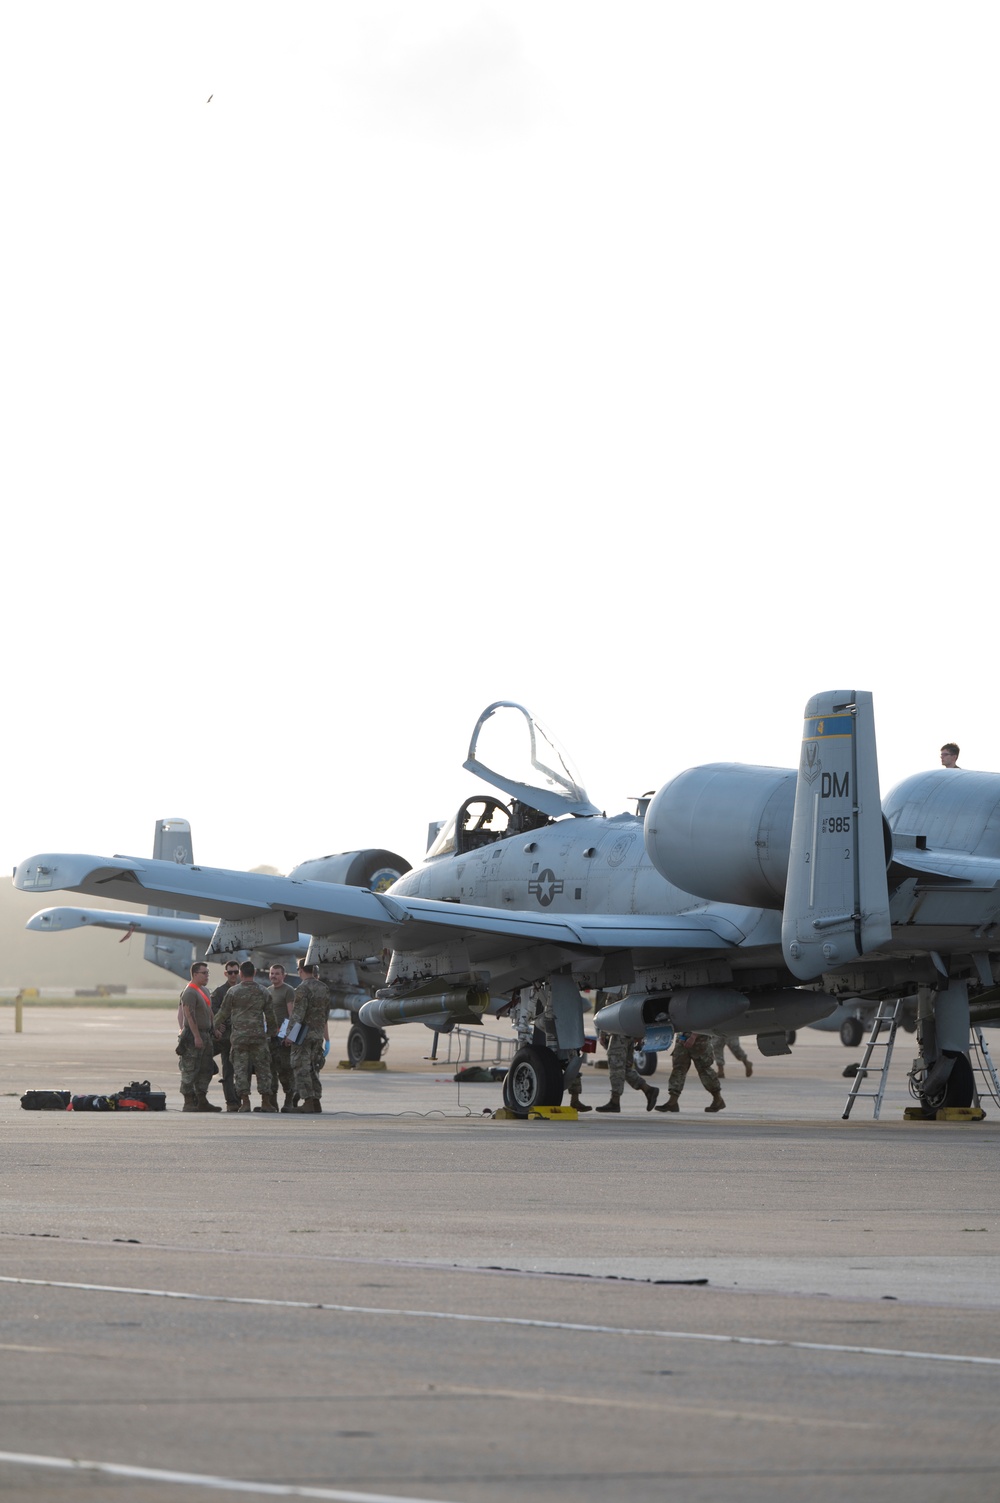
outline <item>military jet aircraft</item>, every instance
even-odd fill
[[[294,958],[306,954],[312,939],[285,925],[282,938],[253,918],[246,922],[222,923],[200,918],[198,912],[150,905],[144,913],[77,907],[48,908],[33,915],[25,927],[38,932],[57,933],[87,927],[124,931],[123,939],[137,933],[145,936],[144,959],[187,980],[192,959],[254,959],[261,970],[277,961],[288,967]],[[379,1059],[387,1041],[384,1032],[361,1023],[357,1012],[384,979],[385,967],[380,957],[372,957],[368,966],[362,962],[326,969],[335,1007],[348,1011],[353,1022],[347,1038],[347,1055],[354,1065]],[[367,849],[322,857],[299,864],[290,875],[384,891],[411,867],[405,859],[384,849]],[[159,819],[154,828],[153,859],[182,865],[195,871],[190,823],[184,819]]]
[[[564,755],[523,706],[497,701],[477,721],[465,766],[508,797],[473,794],[442,829],[423,862],[381,893],[298,874],[282,878],[152,860],[66,855],[36,855],[16,868],[15,883],[21,890],[66,889],[214,913],[224,926],[253,924],[273,944],[309,932],[309,958],[325,968],[383,961],[385,982],[358,1015],[376,1029],[412,1020],[474,1022],[502,1007],[516,1020],[521,1043],[505,1082],[505,1099],[516,1111],[558,1102],[579,1071],[583,1034],[582,987],[629,989],[594,1020],[603,1031],[650,1037],[659,1022],[691,1031],[755,1035],[764,1054],[786,1053],[786,1033],[830,1014],[842,998],[919,994],[921,1063],[913,1087],[927,1111],[972,1095],[968,1057],[969,995],[992,988],[1000,943],[1000,775],[940,769],[906,781],[880,806],[872,697],[866,692],[832,691],[809,701],[797,770],[718,764],[688,770],[664,785],[643,811],[604,817],[591,802]],[[500,726],[519,731],[527,768],[511,769],[484,745]]]

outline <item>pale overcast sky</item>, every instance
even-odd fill
[[[42,850],[148,853],[157,816],[187,816],[204,864],[289,866],[328,851],[382,843],[417,861],[428,821],[448,815],[473,785],[460,767],[477,713],[493,698],[521,699],[567,744],[596,803],[609,810],[702,760],[796,763],[803,705],[819,689],[874,690],[884,786],[935,762],[943,739],[959,740],[965,766],[1000,767],[991,565],[997,503],[999,12],[994,3],[558,3],[554,0],[119,4],[34,2],[7,10],[0,60],[5,259],[3,332],[6,865]]]

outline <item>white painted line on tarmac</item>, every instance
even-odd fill
[[[616,1336],[654,1337],[667,1340],[692,1341],[927,1361],[935,1361],[1000,1368],[1000,1358],[854,1345],[808,1342],[787,1339],[690,1332],[653,1328],[632,1328],[521,1317],[484,1315],[401,1308],[371,1307],[313,1301],[298,1301],[256,1297],[227,1296],[121,1286],[107,1286],[88,1283],[31,1279],[0,1275],[0,1283],[158,1298],[276,1308],[312,1310],[400,1318],[447,1320],[462,1323],[569,1331],[588,1334],[608,1334]]]
[[[440,1503],[440,1500],[418,1499],[399,1495],[246,1481],[221,1477],[70,1458],[54,1457],[0,1451],[0,1463],[72,1471],[97,1473],[111,1476],[188,1485],[209,1489],[269,1496],[331,1500],[335,1503]]]

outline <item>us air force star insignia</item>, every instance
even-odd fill
[[[529,882],[528,887],[529,894],[536,897],[541,906],[549,906],[555,896],[563,892],[564,888],[564,883],[562,879],[556,879],[554,873],[551,869],[544,869],[539,874],[537,878]]]

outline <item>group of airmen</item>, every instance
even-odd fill
[[[724,1051],[727,1046],[744,1067],[747,1077],[753,1074],[753,1066],[737,1038],[681,1032],[675,1038],[666,1102],[657,1105],[659,1089],[648,1084],[636,1068],[634,1058],[636,1041],[621,1035],[606,1037],[610,1091],[610,1101],[596,1108],[597,1113],[619,1113],[621,1096],[626,1083],[646,1096],[646,1111],[676,1113],[680,1111],[679,1100],[689,1070],[694,1064],[702,1084],[712,1099],[704,1109],[707,1113],[717,1113],[725,1108],[720,1082],[724,1075]],[[592,1108],[581,1100],[578,1084],[570,1102],[579,1111],[588,1111]]]
[[[271,965],[267,989],[257,983],[253,962],[226,962],[227,982],[208,995],[208,963],[196,960],[190,967],[191,980],[181,995],[178,1022],[182,1030],[177,1047],[185,1112],[216,1112],[222,1109],[208,1101],[207,1090],[216,1071],[215,1054],[222,1056],[224,1089],[228,1111],[250,1112],[251,1077],[255,1075],[262,1102],[257,1111],[308,1114],[322,1112],[320,1077],[329,1043],[328,1016],[332,1001],[330,992],[312,964],[298,963],[299,987],[289,985],[283,965]],[[285,1095],[280,1109],[277,1098],[279,1084]]]
[[[333,999],[313,964],[298,962],[299,986],[290,986],[282,964],[271,965],[267,989],[256,982],[253,962],[226,962],[226,982],[208,994],[208,963],[198,960],[191,965],[191,980],[181,995],[178,1022],[182,1029],[177,1048],[185,1112],[217,1112],[222,1109],[208,1101],[207,1090],[216,1071],[215,1055],[222,1057],[223,1087],[228,1111],[250,1113],[251,1078],[255,1076],[262,1103],[255,1111],[309,1114],[322,1112],[320,1075],[329,1045],[328,1015]],[[646,1111],[678,1113],[680,1095],[692,1064],[711,1099],[705,1111],[713,1114],[725,1108],[720,1081],[724,1075],[723,1054],[727,1045],[750,1077],[754,1068],[736,1038],[712,1038],[705,1034],[679,1033],[675,1041],[666,1102],[657,1106],[659,1089],[647,1084],[634,1065],[635,1040],[618,1035],[606,1039],[611,1099],[595,1109],[599,1113],[621,1113],[620,1099],[626,1083],[646,1096]],[[583,1113],[593,1109],[581,1099],[578,1078],[571,1087],[571,1105]],[[279,1084],[285,1095],[280,1109],[276,1099]]]

